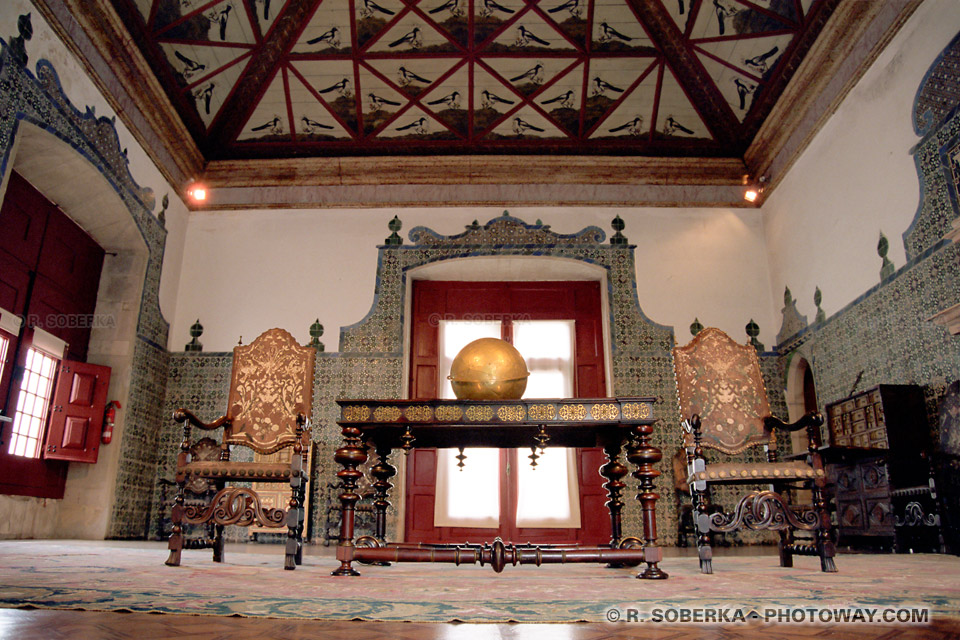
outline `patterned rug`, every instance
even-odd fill
[[[295,572],[282,570],[282,555],[272,553],[226,553],[227,563],[213,564],[209,551],[184,551],[183,567],[165,567],[166,548],[162,545],[60,541],[1,541],[0,546],[0,606],[334,620],[367,620],[429,622],[600,622],[633,610],[649,617],[657,612],[702,609],[762,612],[810,607],[857,608],[914,607],[927,608],[932,619],[960,614],[960,557],[937,555],[842,555],[837,558],[838,574],[821,574],[816,558],[796,558],[794,569],[780,569],[775,556],[718,557],[714,561],[715,575],[701,576],[695,557],[666,558],[660,566],[671,575],[666,581],[635,580],[636,569],[609,569],[594,565],[509,566],[499,575],[488,567],[418,564],[403,564],[387,567],[357,566],[363,575],[356,578],[334,578],[328,574],[339,564],[330,557],[307,555]]]

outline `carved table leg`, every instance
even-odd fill
[[[637,499],[641,503],[644,545],[644,561],[649,566],[636,577],[646,579],[664,579],[669,576],[657,566],[662,557],[662,550],[657,544],[657,535],[655,507],[659,495],[655,490],[654,479],[661,474],[654,465],[662,459],[662,452],[650,443],[650,437],[653,431],[652,425],[640,425],[635,428],[638,440],[630,445],[627,457],[637,468],[632,475],[639,480]]]
[[[614,549],[618,548],[622,539],[621,513],[624,506],[622,499],[622,492],[626,485],[622,480],[630,470],[620,462],[621,444],[618,440],[610,440],[604,446],[604,452],[608,461],[599,468],[600,475],[607,480],[602,486],[607,490],[609,499],[605,504],[609,511],[611,526],[611,534],[610,547]],[[610,563],[609,567],[614,568],[624,566],[618,563]]]
[[[340,533],[337,551],[337,559],[341,561],[341,566],[331,573],[335,576],[357,576],[361,574],[351,567],[354,549],[354,521],[356,503],[362,498],[357,492],[357,483],[364,473],[358,469],[368,458],[361,439],[362,431],[355,426],[342,426],[343,446],[335,452],[335,459],[343,468],[336,475],[342,482],[342,491],[339,497],[341,504],[341,520]]]
[[[372,484],[375,494],[373,503],[375,514],[375,529],[374,536],[381,546],[386,545],[386,520],[387,510],[390,505],[389,498],[389,491],[393,485],[389,482],[389,478],[393,477],[397,471],[395,467],[389,464],[388,457],[391,451],[389,446],[381,444],[376,444],[375,450],[378,457],[376,464],[369,470],[375,480]],[[390,566],[388,561],[372,563],[380,566]]]

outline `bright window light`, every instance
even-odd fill
[[[10,342],[8,338],[2,334],[0,334],[0,378],[2,378],[6,361],[7,354]]]
[[[530,449],[518,449],[518,488],[517,525],[528,527],[580,527],[578,482],[576,472],[576,451],[568,448],[547,447],[537,460],[536,468],[529,464]],[[548,321],[516,321],[513,326],[514,345],[523,356],[531,373],[524,398],[573,398],[575,331],[575,323],[571,320],[552,320]]]
[[[453,360],[463,347],[476,340],[483,338],[501,338],[501,326],[499,321],[447,320],[441,320],[439,326],[440,360],[439,364],[440,374],[439,384],[441,389],[439,398],[448,399],[455,399],[451,384],[447,377],[450,373]]]
[[[486,448],[467,448],[463,454],[467,456],[462,469],[457,466],[458,449],[442,449],[438,451],[438,469],[435,526],[498,527],[500,510],[499,499],[499,487],[500,473],[499,450]],[[439,328],[440,356],[440,397],[446,399],[455,398],[448,376],[450,372],[453,360],[462,348],[474,340],[488,337],[501,338],[501,326],[499,321],[441,320]]]
[[[465,449],[466,460],[462,469],[457,466],[457,449],[444,449],[438,453],[437,493],[435,512],[435,526],[499,527],[500,456],[497,449]],[[516,521],[518,526],[552,528],[580,526],[579,501],[574,450],[562,448],[547,448],[534,469],[529,463],[530,448],[518,449],[518,506]],[[531,373],[524,398],[567,398],[573,396],[573,361],[575,329],[573,320],[539,321],[517,321],[513,323],[514,346],[521,352]],[[465,345],[479,338],[501,336],[500,321],[441,321],[439,332],[441,398],[455,398],[447,378],[454,358]]]
[[[486,448],[470,448],[465,450],[466,459],[462,469],[457,466],[457,449],[445,449],[440,452],[445,455],[446,485],[444,510],[446,515],[446,521],[455,523],[440,526],[494,527],[499,526],[499,487],[500,453],[498,449]]]
[[[30,347],[27,355],[26,364],[18,396],[16,412],[14,416],[10,442],[8,448],[10,454],[32,458],[39,458],[43,434],[53,390],[53,381],[56,370],[57,360],[41,351]]]

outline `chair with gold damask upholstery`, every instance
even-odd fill
[[[771,416],[756,349],[750,344],[738,344],[718,328],[708,328],[701,331],[687,346],[674,348],[673,353],[687,462],[687,480],[692,498],[701,573],[712,573],[711,532],[731,532],[743,527],[753,530],[777,530],[780,536],[779,546],[781,567],[792,567],[794,555],[819,555],[822,572],[835,572],[835,547],[829,536],[830,521],[823,494],[826,478],[818,450],[819,428],[824,419],[817,413],[809,413],[792,425]],[[780,462],[777,455],[775,430],[798,431],[805,428],[809,441],[806,461]],[[731,513],[711,513],[709,506],[709,488],[714,485],[748,485],[748,492],[741,497]],[[810,489],[813,499],[812,508],[803,509],[791,506],[782,493],[790,487]],[[754,446],[766,449],[766,462],[735,461],[737,456],[744,457]],[[813,532],[813,544],[798,544],[793,541],[793,530]],[[727,456],[730,461],[707,463],[703,449],[712,449]],[[767,490],[757,485],[769,485]]]
[[[173,531],[169,538],[169,556],[165,564],[178,567],[185,544],[182,523],[200,524],[213,522],[216,535],[210,544],[215,562],[223,562],[223,530],[226,525],[248,526],[254,525],[287,531],[284,569],[294,569],[302,560],[302,540],[304,524],[305,471],[310,441],[308,417],[311,413],[315,351],[313,347],[299,345],[289,333],[281,329],[270,329],[250,344],[234,348],[231,383],[226,415],[208,424],[203,422],[187,409],[177,409],[172,418],[183,425],[184,435],[177,461],[176,477],[178,492],[172,511]],[[218,460],[195,460],[191,455],[191,426],[206,430],[223,429]],[[253,483],[288,483],[290,488],[289,507],[285,509],[265,506],[256,490],[249,485]],[[185,504],[184,495],[188,484],[198,479],[210,481],[218,490],[208,505]],[[294,453],[287,462],[230,460],[235,446],[247,447],[262,457],[291,447]],[[247,486],[229,485],[238,482]]]

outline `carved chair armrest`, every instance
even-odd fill
[[[174,421],[181,423],[187,422],[191,425],[195,426],[204,430],[213,430],[221,428],[230,423],[231,419],[227,416],[222,416],[210,423],[205,423],[198,418],[190,411],[184,408],[181,408],[174,411],[173,416]]]
[[[764,418],[764,426],[765,430],[770,431],[777,430],[791,432],[806,430],[808,439],[808,445],[812,451],[816,451],[819,447],[819,427],[823,424],[824,420],[823,415],[818,412],[809,412],[794,423],[790,424],[786,423],[775,417],[769,416]]]
[[[212,430],[221,428],[230,423],[231,421],[229,417],[223,416],[210,423],[205,423],[197,418],[192,412],[184,408],[180,408],[174,411],[173,416],[174,421],[183,424],[183,438],[180,445],[180,452],[177,459],[178,467],[182,467],[189,459],[189,451],[191,446],[190,437],[191,425],[192,425],[204,430]],[[180,477],[178,472],[178,483]]]
[[[820,413],[812,412],[803,416],[799,420],[792,424],[786,423],[775,417],[771,416],[764,418],[764,425],[767,430],[774,430],[774,429],[792,432],[804,429],[808,430],[813,427],[819,427],[824,421],[823,417]]]

